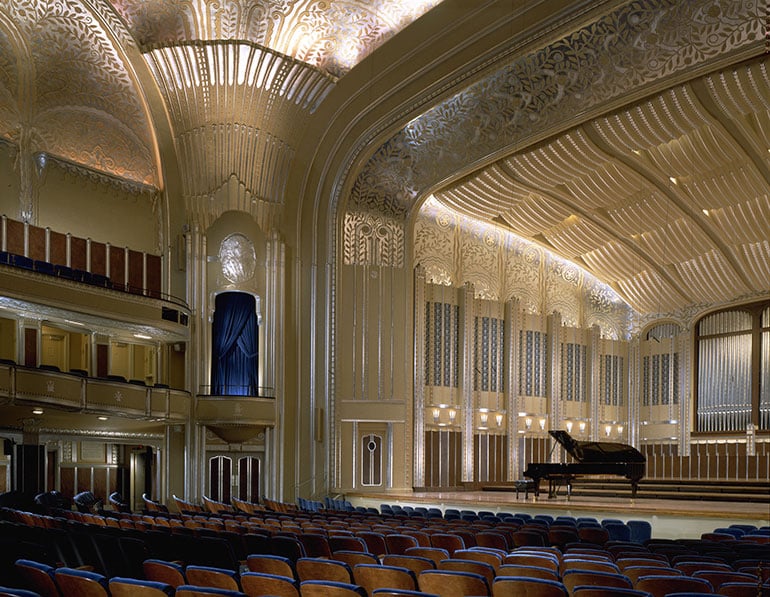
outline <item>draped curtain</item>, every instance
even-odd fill
[[[255,297],[249,294],[238,292],[227,292],[217,295],[215,302],[215,310],[212,330],[211,395],[237,395],[258,396],[258,328]]]

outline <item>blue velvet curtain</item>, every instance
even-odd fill
[[[250,294],[239,292],[227,292],[217,295],[215,302],[215,310],[212,331],[211,395],[237,395],[258,396],[258,328],[255,298]]]

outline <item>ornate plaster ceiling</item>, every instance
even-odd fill
[[[722,303],[767,292],[770,284],[770,86],[764,49],[762,5],[752,1],[721,3],[705,0],[682,3],[645,0],[618,6],[601,17],[520,56],[416,118],[375,152],[356,180],[347,204],[343,258],[348,262],[394,264],[405,255],[398,248],[407,216],[431,190],[441,205],[467,217],[495,223],[578,264],[612,287],[638,311],[662,313]],[[360,248],[372,243],[361,235],[362,223],[379,238],[380,254]],[[470,163],[483,165],[457,181],[456,172],[467,172]],[[506,155],[489,163],[489,156]]]
[[[159,185],[153,129],[126,53],[133,43],[119,19],[98,0],[15,0],[0,3],[0,137],[18,147],[22,182],[21,212],[25,219],[34,218],[35,170],[36,155],[44,154],[95,172],[109,175],[142,189]]]
[[[163,188],[160,161],[148,99],[136,73],[143,53],[164,97],[174,135],[188,218],[206,225],[229,208],[251,212],[263,226],[270,228],[282,203],[286,176],[306,119],[337,80],[373,50],[441,0],[228,0],[17,0],[0,4],[0,137],[16,147],[22,183],[19,212],[26,221],[36,219],[37,177],[49,158],[124,182],[143,191]]]
[[[188,219],[205,228],[225,211],[234,210],[250,213],[263,229],[272,229],[281,217],[288,175],[308,118],[341,76],[381,44],[440,0],[323,0],[154,0],[111,0],[141,48],[163,94],[171,120]]]
[[[342,76],[377,47],[442,0],[230,0],[226,2],[219,0],[109,0],[127,23],[134,37],[143,49],[160,46],[177,45],[195,41],[236,40],[261,46],[320,69],[337,77]]]

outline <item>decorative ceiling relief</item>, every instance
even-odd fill
[[[308,117],[334,85],[334,79],[317,69],[254,45],[227,41],[214,41],[155,48],[145,55],[163,93],[172,122],[183,191],[190,220],[206,227],[225,211],[234,210],[250,213],[264,230],[271,229],[278,221],[291,164]],[[228,185],[231,179],[237,182],[237,186]]]
[[[404,129],[384,143],[358,174],[346,204],[351,211],[379,214],[404,224],[415,203],[429,188],[493,154],[530,145],[536,149],[521,150],[433,193],[439,202],[465,217],[495,222],[585,268],[616,290],[640,312],[667,311],[754,294],[767,287],[760,263],[769,259],[759,241],[768,239],[767,225],[751,226],[738,237],[724,234],[749,213],[768,221],[765,206],[770,180],[767,158],[770,89],[763,59],[665,91],[615,115],[600,117],[575,129],[575,125],[633,95],[651,94],[672,81],[726,62],[728,56],[761,56],[763,49],[763,5],[752,0],[732,3],[643,0],[626,4],[554,42],[517,58],[411,121]],[[704,276],[707,284],[692,285],[695,274]],[[735,244],[742,235],[747,243]]]
[[[120,178],[141,187],[157,187],[159,183],[154,152],[153,133],[141,96],[120,48],[115,45],[114,38],[124,41],[129,37],[102,28],[93,11],[100,8],[94,0],[60,2],[51,0],[45,1],[19,0],[0,4],[0,121],[0,136],[17,146],[20,153],[26,155],[46,154],[89,170]],[[21,168],[29,168],[32,160],[26,159],[20,162]],[[22,207],[21,211],[33,210],[32,204]]]
[[[414,264],[424,268],[426,282],[459,288],[468,283],[473,285],[476,298],[502,302],[518,298],[521,308],[528,313],[545,315],[557,311],[561,314],[563,324],[573,327],[590,327],[598,324],[603,337],[616,339],[628,337],[632,311],[615,291],[584,270],[546,250],[495,225],[469,219],[460,214],[446,209],[435,198],[429,198],[422,207],[414,231]]]
[[[115,8],[126,21],[140,46],[146,49],[194,41],[235,40],[256,44],[320,69],[337,77],[341,77],[376,48],[431,8],[439,4],[440,0],[230,0],[111,0]]]
[[[359,207],[374,207],[392,216],[401,217],[411,208],[416,193],[499,150],[543,137],[572,118],[625,95],[745,47],[763,48],[763,5],[752,0],[717,4],[710,0],[687,2],[641,0],[624,6],[584,28],[533,53],[522,56],[418,117],[384,145],[359,175],[350,202]]]
[[[145,55],[166,99],[174,130],[188,218],[204,227],[231,208],[250,213],[264,230],[272,228],[280,219],[287,179],[306,121],[341,76],[382,43],[439,1],[394,1],[246,0],[156,0],[113,0],[114,7],[125,20]],[[241,189],[237,195],[220,193],[229,178],[235,177]]]

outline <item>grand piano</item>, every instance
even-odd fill
[[[572,489],[572,482],[575,477],[586,475],[608,475],[623,476],[631,481],[632,497],[636,495],[639,482],[645,473],[645,456],[633,447],[626,444],[615,442],[600,442],[575,440],[564,430],[549,430],[549,434],[562,446],[575,462],[565,463],[529,463],[523,475],[533,480],[535,495],[539,495],[540,481],[544,479],[549,481],[549,497],[555,497],[559,483],[566,483],[569,497]]]

